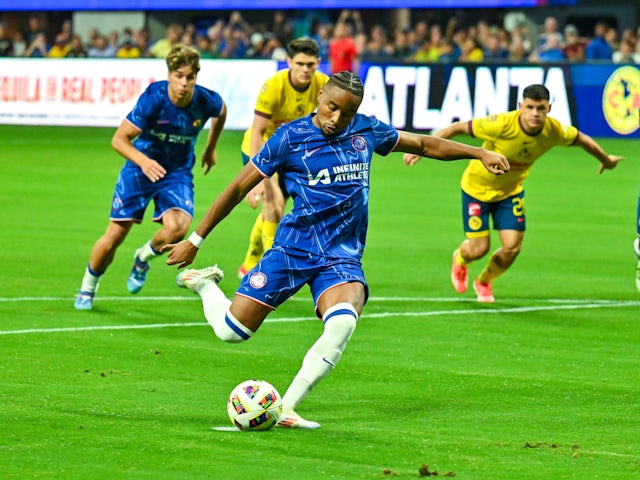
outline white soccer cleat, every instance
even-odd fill
[[[286,428],[314,429],[320,428],[320,424],[316,422],[303,419],[303,418],[294,411],[290,409],[290,411],[282,413],[279,418],[278,422],[276,426]]]
[[[223,279],[224,273],[216,264],[202,269],[187,269],[177,275],[176,282],[179,287],[186,288],[198,294],[198,283],[204,280],[210,280],[218,283]]]

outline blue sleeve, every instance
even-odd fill
[[[389,154],[397,144],[399,138],[399,134],[397,130],[389,125],[382,122],[376,119],[372,119],[372,123],[371,127],[373,131],[376,146],[374,151],[380,155],[385,156]]]
[[[157,95],[154,95],[150,85],[142,94],[139,98],[136,104],[129,114],[126,117],[130,122],[142,131],[147,131],[152,123],[150,121],[154,116]]]

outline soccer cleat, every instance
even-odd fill
[[[306,420],[301,417],[295,411],[291,410],[287,412],[283,412],[280,416],[277,424],[275,425],[278,427],[289,428],[312,429],[320,428],[321,425],[317,422]]]
[[[186,288],[198,294],[198,283],[203,280],[211,280],[218,284],[222,280],[224,275],[222,270],[215,265],[211,265],[202,269],[187,269],[177,275],[176,282],[179,287]]]
[[[80,310],[92,310],[93,306],[94,292],[86,292],[80,291],[76,297],[74,305],[75,309]]]
[[[237,274],[238,278],[241,280],[247,275],[248,271],[245,267],[244,262],[239,268]]]
[[[127,288],[130,293],[135,294],[139,292],[145,284],[146,278],[149,268],[148,262],[143,262],[137,257],[137,251],[134,260],[134,264],[127,280]]]
[[[455,290],[459,293],[463,293],[466,292],[468,284],[468,276],[467,267],[464,267],[457,264],[456,259],[459,250],[456,249],[453,254],[451,273],[451,280]]]
[[[492,288],[490,284],[481,283],[476,279],[473,283],[473,287],[477,295],[478,302],[485,303],[491,303],[496,302],[492,292]]]

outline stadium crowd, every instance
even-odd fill
[[[541,26],[521,12],[508,13],[494,21],[460,22],[455,16],[444,22],[417,21],[411,27],[391,29],[381,24],[365,25],[359,10],[342,10],[334,20],[312,19],[301,32],[294,20],[283,11],[275,12],[269,22],[250,24],[238,10],[211,21],[208,26],[173,23],[167,26],[164,38],[153,38],[148,28],[104,32],[96,27],[84,39],[74,32],[71,20],[65,20],[57,33],[46,30],[40,15],[30,15],[28,30],[10,35],[6,26],[0,21],[0,56],[26,57],[163,58],[172,46],[178,42],[196,47],[204,58],[252,58],[286,60],[286,43],[295,36],[311,36],[320,45],[322,60],[331,61],[333,56],[352,56],[351,69],[355,69],[359,62],[395,63],[478,62],[574,62],[595,61],[640,64],[640,24],[636,29],[628,28],[621,32],[602,21],[597,22],[592,32],[579,31],[573,23],[561,26],[554,16],[547,17]]]

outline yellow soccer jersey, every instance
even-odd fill
[[[494,175],[488,172],[479,160],[471,160],[463,174],[461,181],[461,188],[468,194],[484,202],[490,202],[499,201],[521,192],[523,188],[522,183],[527,177],[533,164],[537,159],[554,146],[570,146],[577,140],[578,130],[572,126],[565,126],[553,118],[547,117],[543,130],[538,134],[533,136],[525,133],[520,126],[520,110],[470,120],[470,132],[474,137],[484,140],[482,147],[504,155],[510,163],[511,167],[510,171],[503,175]]]
[[[323,73],[316,71],[308,88],[304,91],[299,91],[294,88],[289,79],[289,68],[279,71],[264,83],[258,96],[255,108],[255,114],[269,118],[269,125],[263,138],[264,143],[280,125],[309,114],[316,109],[319,90],[328,80],[328,76]],[[246,155],[250,155],[250,149],[251,127],[245,133],[241,148],[242,152]]]

